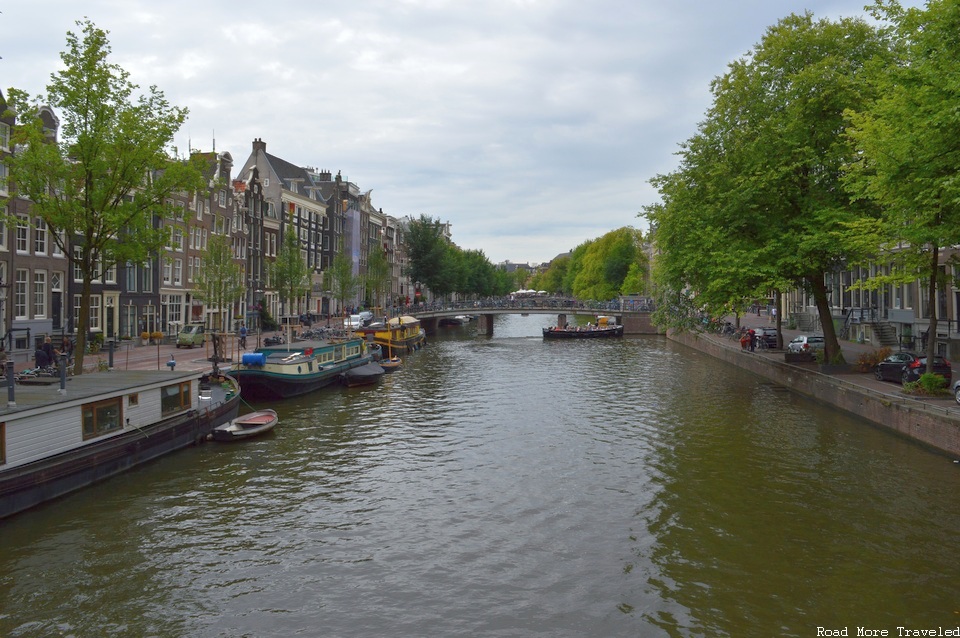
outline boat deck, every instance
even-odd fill
[[[14,396],[15,406],[9,406],[9,394],[6,401],[0,401],[0,416],[21,412],[26,410],[90,398],[112,392],[119,392],[155,383],[169,383],[199,378],[202,374],[195,371],[172,372],[168,371],[126,370],[114,370],[67,377],[65,391],[60,393],[60,381],[58,377],[39,377],[14,385]],[[4,379],[0,392],[9,392]]]

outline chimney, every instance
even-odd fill
[[[253,152],[261,151],[266,152],[266,145],[261,138],[256,138],[253,142]]]

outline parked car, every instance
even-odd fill
[[[759,340],[765,341],[767,348],[775,349],[778,345],[777,332],[776,328],[770,327],[760,327],[755,329],[755,337]]]
[[[960,403],[960,380],[959,380],[954,383],[952,390],[953,388],[954,395],[956,400],[959,405]]]
[[[904,383],[917,381],[921,375],[926,372],[927,362],[927,356],[909,352],[895,352],[876,365],[874,371],[877,379],[893,381]],[[949,387],[952,376],[951,362],[939,355],[934,357],[933,372],[945,378]]]
[[[203,324],[186,324],[177,335],[176,348],[187,347],[191,348],[196,345],[203,346],[205,342],[204,328]]]
[[[795,337],[788,343],[787,348],[789,352],[799,353],[804,352],[811,352],[817,350],[823,350],[825,346],[824,337],[821,335],[800,335]]]

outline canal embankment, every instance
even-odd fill
[[[788,388],[800,394],[865,419],[878,426],[888,429],[955,458],[960,458],[960,407],[952,397],[918,397],[903,393],[899,385],[876,380],[871,372],[857,372],[854,365],[837,368],[826,368],[816,364],[786,362],[783,350],[743,351],[737,341],[719,335],[687,332],[668,332],[668,338]],[[848,362],[856,363],[860,344],[842,344],[841,348]]]

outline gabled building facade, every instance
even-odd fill
[[[266,152],[266,142],[256,138],[250,155],[239,171],[239,179],[249,185],[255,181],[258,185],[257,202],[247,202],[248,218],[251,222],[251,242],[257,248],[250,262],[250,276],[258,293],[257,303],[262,303],[274,318],[284,315],[319,314],[321,305],[315,291],[322,287],[323,253],[324,238],[329,206],[310,171]],[[289,302],[286,307],[281,307],[281,297],[270,277],[269,263],[275,260],[285,232],[296,232],[301,249],[301,255],[311,272],[311,283],[308,293],[301,299]]]
[[[72,313],[69,260],[43,221],[32,214],[32,202],[16,195],[16,184],[12,182],[4,159],[13,153],[12,135],[16,124],[16,114],[0,118],[0,198],[5,198],[4,209],[5,218],[14,221],[8,225],[0,224],[0,337],[5,351],[29,358],[47,336],[59,343],[70,328]],[[39,115],[51,140],[56,141],[60,122],[51,109],[42,107]],[[0,92],[0,116],[4,115],[8,108],[4,96]]]
[[[242,323],[255,330],[262,306],[274,317],[286,315],[339,316],[344,312],[332,295],[324,274],[341,248],[350,256],[354,274],[364,276],[371,251],[382,246],[392,273],[387,304],[395,307],[414,299],[413,289],[406,279],[403,223],[373,206],[371,195],[338,174],[298,166],[267,153],[265,143],[257,138],[247,159],[236,172],[230,152],[192,153],[205,164],[206,187],[197,193],[180,193],[166,202],[169,215],[153,219],[154,226],[168,231],[167,245],[153,259],[141,264],[128,263],[105,269],[93,285],[89,321],[90,336],[107,340],[138,340],[143,333],[161,333],[172,339],[184,324],[198,322],[217,330],[237,330]],[[15,196],[15,185],[9,183],[3,158],[13,152],[10,141],[16,122],[14,117],[0,118],[0,195],[7,196],[4,209],[12,223],[0,227],[0,335],[6,350],[14,352],[18,361],[27,361],[46,335],[57,341],[75,336],[80,303],[81,272],[62,251],[42,221],[31,214],[31,202]],[[196,287],[212,237],[227,236],[236,263],[242,268],[245,291],[242,297],[221,307],[196,295]],[[308,293],[283,308],[269,270],[288,231],[296,234],[311,279]],[[55,139],[59,122],[48,108],[41,114]],[[362,291],[347,306],[364,304]],[[0,93],[0,112],[7,109]],[[69,252],[77,247],[68,243]]]

